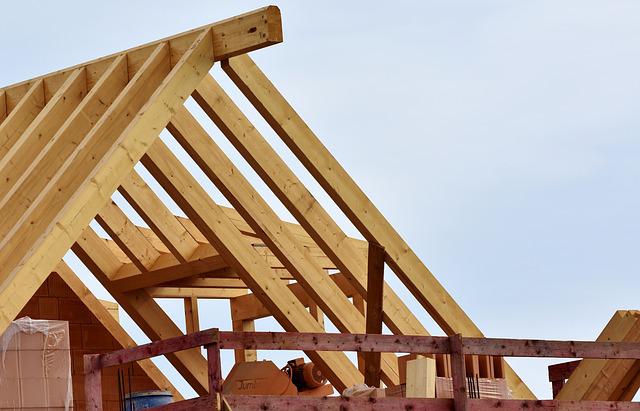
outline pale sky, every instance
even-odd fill
[[[594,339],[617,309],[640,309],[637,257],[640,238],[639,206],[640,152],[640,2],[633,1],[457,1],[335,2],[281,1],[285,42],[251,54],[263,69],[415,251],[488,337],[567,339]],[[3,86],[267,5],[256,1],[111,1],[107,2],[22,0],[3,4],[3,23],[0,27],[0,82]],[[257,124],[349,234],[359,234],[242,98],[217,66],[213,72]],[[549,399],[546,365],[557,360],[511,360],[516,370],[537,395]],[[200,305],[202,326],[230,329],[227,302],[205,302]],[[389,280],[434,335],[441,332],[387,269]],[[181,327],[185,324],[177,301],[163,303]],[[100,298],[110,298],[86,272],[82,277]],[[125,315],[122,323],[140,343],[145,340]],[[209,123],[213,135],[236,160],[240,158]],[[265,194],[282,217],[292,219],[273,195]],[[259,321],[260,330],[278,330],[273,322]],[[258,180],[243,162],[242,169],[254,183]],[[279,365],[294,354],[273,357]],[[71,255],[68,260],[83,273]]]

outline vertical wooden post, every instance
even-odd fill
[[[382,334],[382,330],[384,270],[385,249],[377,243],[369,242],[368,251],[367,284],[366,327],[366,334]],[[380,387],[381,365],[381,352],[369,352],[364,354],[365,370],[365,384],[375,387]]]
[[[255,324],[254,320],[240,319],[237,318],[235,306],[238,303],[233,299],[229,299],[232,324],[232,330],[238,332],[251,332],[255,331]],[[234,349],[235,363],[257,361],[257,350],[253,349]]]
[[[184,306],[186,326],[186,333],[188,334],[200,331],[199,320],[199,315],[198,308],[197,297],[188,297],[184,299]]]
[[[88,354],[84,356],[85,389],[86,409],[89,411],[103,411],[102,402],[102,393],[101,370],[99,362],[100,358],[100,354]]]
[[[455,411],[466,411],[467,409],[468,398],[465,362],[463,342],[461,334],[456,334],[449,337],[451,349],[451,364],[453,384],[454,408]]]
[[[206,346],[207,353],[208,367],[209,391],[209,395],[211,396],[222,392],[221,360],[220,355],[220,348],[218,342],[215,342]],[[217,340],[218,335],[218,331],[215,331]]]
[[[364,298],[360,294],[356,294],[352,297],[354,306],[358,309],[360,313],[364,316],[366,315],[366,304]],[[358,368],[360,372],[364,375],[365,374],[364,353],[360,352],[357,352]]]

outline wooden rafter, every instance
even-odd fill
[[[272,311],[275,317],[285,329],[301,331],[319,331],[319,325],[288,290],[281,280],[270,274],[270,268],[244,240],[241,233],[162,142],[157,140],[142,160],[144,165],[171,196],[214,247],[218,250],[251,289]],[[345,356],[321,353],[308,353],[332,381],[334,385],[345,388],[360,381],[362,377]]]
[[[262,72],[248,56],[239,56],[229,60],[222,65],[225,71],[291,150],[367,240],[378,243],[385,248],[387,256],[386,261],[411,292],[447,334],[461,333],[466,336],[482,336],[482,333],[397,232],[373,204],[302,119]],[[536,398],[517,375],[507,366],[507,377],[510,387],[517,398]]]
[[[361,252],[362,248],[366,249],[366,242],[360,250],[350,241],[346,235],[274,150],[213,78],[208,75],[195,91],[194,98],[282,202],[339,270],[347,276],[362,295],[366,297],[366,262],[365,253]],[[384,295],[386,311],[384,319],[391,330],[399,334],[428,335],[427,331],[389,286],[385,285]]]
[[[208,29],[200,34],[170,72],[165,72],[164,67],[169,62],[168,46],[164,43],[158,45],[141,68],[85,139],[77,149],[76,162],[70,161],[48,185],[49,189],[44,191],[31,208],[30,212],[16,224],[10,235],[5,234],[0,245],[0,257],[3,287],[0,293],[10,292],[8,299],[16,299],[12,311],[0,319],[0,330],[4,328],[18,311],[28,295],[32,294],[44,279],[44,273],[49,273],[99,210],[110,200],[109,196],[116,190],[124,176],[128,175],[145,150],[158,135],[158,130],[164,128],[170,119],[172,107],[182,104],[213,64],[212,32]],[[92,166],[100,159],[100,167]],[[22,282],[22,288],[15,287]]]
[[[313,259],[287,228],[281,224],[281,220],[267,203],[243,176],[224,153],[213,141],[206,132],[184,107],[177,110],[167,128],[217,187],[242,215],[244,219],[265,242],[270,249],[312,297],[341,332],[363,333],[365,326],[365,319],[349,301],[336,284],[331,281],[323,269]],[[384,355],[383,372],[388,385],[398,385],[397,360],[393,354]]]

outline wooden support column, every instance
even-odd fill
[[[353,303],[356,308],[364,315],[366,315],[366,303],[362,295],[358,294],[354,294],[352,298],[353,298]],[[365,364],[364,353],[360,352],[356,352],[357,356],[358,368],[363,375],[365,374]]]
[[[234,299],[230,299],[230,307],[232,322],[232,327],[233,331],[244,332],[251,332],[255,331],[255,322],[251,319],[238,318],[237,314],[238,310],[236,309],[238,302]],[[257,361],[257,349],[235,349],[234,351],[235,363],[253,361]]]
[[[221,364],[220,349],[219,344],[216,342],[206,346],[207,354],[208,367],[209,389],[209,395],[211,396],[222,392],[222,385]]]
[[[99,367],[100,354],[86,354],[84,357],[84,372],[85,376],[84,385],[86,404],[86,409],[90,411],[103,411],[102,402],[102,371]]]
[[[383,247],[376,243],[369,242],[368,255],[368,269],[367,282],[368,286],[367,295],[366,320],[366,334],[382,334],[382,315],[383,311],[382,307],[384,283],[384,267],[385,251]],[[365,371],[365,384],[371,386],[380,387],[380,370],[381,352],[368,352],[364,353]]]
[[[190,297],[184,298],[184,305],[186,328],[186,333],[189,334],[200,331],[199,321],[199,317],[198,304],[197,297]]]
[[[463,342],[461,334],[456,334],[449,337],[451,349],[451,364],[453,381],[454,409],[456,411],[467,411],[468,407],[468,394],[465,362]]]

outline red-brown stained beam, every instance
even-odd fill
[[[150,343],[131,348],[119,350],[108,353],[102,354],[100,363],[102,368],[113,366],[180,351],[211,344],[218,342],[218,329],[209,329],[203,331]]]
[[[230,395],[224,397],[234,411],[263,410],[271,411],[280,410],[307,410],[340,411],[447,411],[454,410],[453,400],[449,399],[384,398],[365,398],[359,397],[353,398],[331,397],[318,398],[306,397],[276,396],[250,396]],[[468,411],[489,411],[493,410],[510,411],[520,411],[524,410],[537,411],[636,411],[640,410],[640,404],[629,402],[589,401],[518,400],[468,399]]]
[[[103,411],[102,402],[102,390],[101,371],[102,365],[100,361],[101,359],[99,354],[88,354],[84,356],[84,368],[85,378],[84,385],[86,404],[86,409],[89,411]]]
[[[371,335],[382,334],[383,308],[384,268],[385,251],[383,247],[378,244],[373,242],[369,242],[368,247],[367,290],[366,321],[366,333]],[[363,354],[365,367],[364,380],[368,386],[376,387],[380,387],[381,367],[381,352],[368,352]]]
[[[465,352],[461,334],[456,334],[449,337],[450,342],[451,354],[452,381],[454,400],[454,411],[468,411],[468,393],[466,377]]]
[[[209,389],[210,395],[216,393],[222,393],[222,382],[221,367],[220,348],[217,342],[206,346],[207,351],[208,367]]]
[[[548,373],[550,382],[564,380],[568,379],[581,362],[581,360],[576,360],[574,361],[566,362],[557,364],[553,364],[548,366]]]

